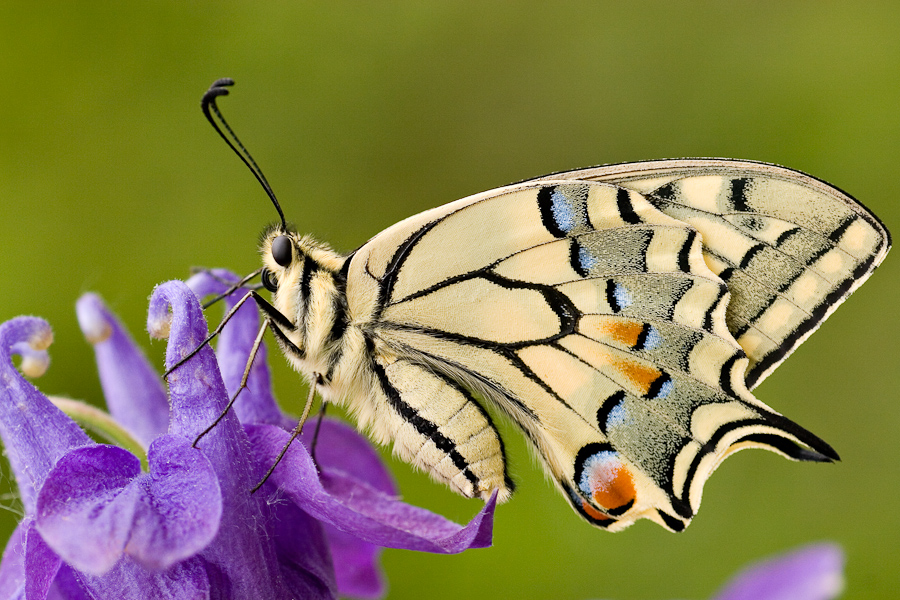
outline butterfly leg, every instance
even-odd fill
[[[264,334],[269,322],[265,322],[261,327],[255,339],[239,386],[223,410],[211,425],[210,425],[197,436],[192,445],[195,449],[201,439],[215,427],[225,416],[232,407],[241,391],[247,387],[247,381],[254,361],[258,352]]]
[[[310,454],[314,461],[316,460],[315,456],[315,452],[321,425],[325,416],[328,404],[324,399],[321,404],[319,412],[316,419],[316,425],[310,445]]]
[[[262,287],[262,283],[247,285],[248,282],[257,276],[262,272],[263,268],[259,268],[245,276],[236,282],[222,277],[216,274],[215,270],[203,268],[191,268],[192,275],[199,273],[204,273],[213,279],[229,287],[227,289],[202,305],[204,310],[232,294],[239,289],[244,289],[257,290]]]
[[[247,382],[251,368],[260,347],[266,328],[270,328],[279,340],[293,348],[299,353],[299,349],[290,342],[279,327],[284,327],[290,331],[295,329],[288,319],[266,301],[255,291],[250,291],[239,300],[235,305],[225,316],[217,327],[203,342],[164,373],[165,377],[192,357],[202,348],[210,343],[223,329],[226,324],[236,313],[249,297],[253,297],[258,306],[265,316],[265,320],[255,339],[239,386],[224,409],[213,422],[197,436],[192,445],[196,448],[199,441],[215,427],[219,424],[232,407],[241,391],[247,387]]]
[[[307,419],[316,394],[316,384],[310,385],[310,391],[302,414],[290,437],[283,447],[263,478],[251,489],[251,494],[256,492],[266,482],[280,462],[293,442],[302,432],[303,427]]]
[[[259,302],[260,297],[254,290],[244,295],[232,308],[225,316],[213,332],[208,335],[199,345],[163,373],[163,378],[167,378],[172,372],[186,362],[204,347],[210,343],[224,328],[227,323],[237,312],[247,299],[253,296]]]

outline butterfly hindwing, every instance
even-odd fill
[[[732,296],[726,320],[729,328],[750,359],[746,383],[752,389],[777,367],[836,307],[872,273],[890,248],[890,236],[880,221],[858,202],[840,190],[803,173],[770,164],[724,159],[683,159],[612,165],[557,174],[552,178],[605,181],[644,193],[657,209],[695,228],[702,237],[705,257],[711,269],[725,281]]]
[[[510,186],[453,203],[406,220],[378,235],[354,254],[347,270],[347,304],[370,337],[385,403],[393,392],[421,416],[448,393],[458,403],[477,405],[467,390],[476,392],[511,416],[538,450],[550,474],[580,514],[596,525],[618,530],[639,518],[650,518],[671,529],[681,530],[697,510],[704,480],[727,454],[747,446],[765,447],[794,458],[827,460],[835,454],[826,444],[754,399],[744,384],[749,359],[728,328],[729,287],[708,267],[698,229],[657,209],[652,196],[611,184],[551,180]],[[429,436],[427,427],[407,436],[397,426],[389,436],[417,461],[425,444],[456,448],[477,430],[496,431],[484,415],[441,441]],[[477,476],[505,490],[505,468],[493,467]],[[466,469],[445,473],[428,465],[436,476],[451,481]],[[427,384],[407,385],[417,368]],[[503,460],[498,436],[493,451],[491,461]],[[387,372],[398,364],[405,375],[390,376]],[[416,420],[396,411],[404,421]]]

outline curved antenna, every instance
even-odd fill
[[[229,95],[228,87],[234,85],[234,80],[229,78],[222,78],[215,81],[204,94],[201,101],[201,108],[207,119],[222,138],[251,171],[268,195],[275,207],[281,219],[283,232],[288,231],[284,214],[276,197],[262,171],[227,123],[217,107],[216,100],[219,96]],[[228,135],[226,135],[213,118],[212,113],[218,118]]]

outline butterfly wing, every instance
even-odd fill
[[[549,473],[578,512],[594,525],[618,530],[640,518],[649,518],[673,530],[682,530],[698,508],[704,480],[728,454],[745,447],[763,447],[796,459],[829,460],[837,456],[825,443],[755,399],[744,384],[749,359],[728,328],[729,287],[707,265],[697,229],[659,210],[651,199],[632,189],[603,183],[544,180],[489,191],[412,217],[383,232],[357,251],[347,263],[348,313],[364,333],[373,376],[368,408],[356,410],[384,442],[392,438],[403,457],[470,496],[510,491],[499,435],[469,390],[475,391],[510,415],[538,450]],[[428,384],[415,384],[412,368],[427,375]],[[459,407],[475,417],[468,420],[446,406]]]
[[[746,380],[752,390],[803,342],[877,267],[890,249],[890,235],[882,223],[860,203],[836,187],[797,171],[766,163],[724,159],[679,159],[610,165],[556,174],[551,178],[608,182],[641,192],[661,211],[694,227],[701,235],[705,259],[712,270],[727,283],[732,296],[726,315],[727,326],[750,359]]]

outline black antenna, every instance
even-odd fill
[[[252,172],[272,201],[281,219],[283,232],[287,232],[288,230],[283,212],[269,184],[262,171],[223,117],[218,108],[216,102],[217,97],[229,94],[228,86],[234,85],[234,80],[227,78],[222,78],[215,81],[204,94],[201,101],[201,108],[204,114],[213,127]],[[235,142],[233,143],[216,122],[211,113],[210,108],[221,122],[223,127]]]

